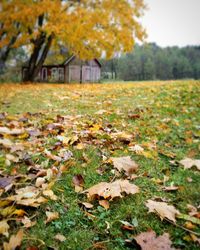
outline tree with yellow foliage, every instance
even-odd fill
[[[104,54],[107,58],[111,58],[116,52],[126,52],[132,50],[136,39],[142,41],[145,37],[145,32],[138,19],[142,16],[145,6],[143,0],[67,0],[63,1],[59,0],[9,0],[11,1],[3,0],[0,9],[0,25],[3,25],[5,33],[1,39],[2,29],[0,35],[0,48],[8,46],[11,37],[18,35],[14,44],[15,48],[22,45],[27,45],[30,52],[30,57],[25,81],[34,81],[46,58],[50,48],[55,48],[59,45],[67,47],[70,53],[75,55],[82,59],[100,58]]]

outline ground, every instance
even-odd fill
[[[195,166],[190,169],[185,169],[179,162],[185,158],[200,159],[199,147],[200,95],[200,81],[166,81],[164,82],[125,83],[83,85],[40,84],[24,85],[4,84],[0,85],[0,127],[12,129],[25,129],[26,132],[11,135],[10,132],[0,133],[0,139],[7,139],[14,143],[22,144],[25,148],[11,152],[10,146],[0,145],[0,173],[3,179],[9,176],[14,177],[14,185],[6,192],[1,188],[0,214],[2,220],[7,222],[10,228],[1,238],[1,244],[9,241],[10,236],[23,229],[22,249],[74,249],[78,250],[95,249],[139,249],[133,238],[142,232],[146,232],[152,228],[158,236],[168,232],[174,248],[183,249],[199,249],[198,238],[200,238],[199,217],[200,172]],[[99,204],[99,196],[90,201],[83,191],[101,182],[112,182],[118,179],[126,179],[139,187],[140,192],[136,194],[123,194],[123,196],[109,200],[109,210]],[[47,177],[42,176],[40,180],[48,184],[48,190],[53,190],[55,197],[50,195],[48,201],[35,208],[30,205],[24,206],[19,203],[2,203],[15,195],[17,189],[31,186],[34,188],[41,169],[48,172]],[[175,223],[165,218],[162,221],[157,213],[149,213],[146,203],[149,199],[173,205],[181,214],[188,215],[188,203],[197,209],[196,216],[197,222],[177,217]],[[138,165],[137,171],[130,175],[123,172],[117,172],[110,157],[130,156]],[[37,223],[29,228],[23,221],[25,216]],[[46,222],[46,212],[53,212],[58,217]],[[5,212],[6,206],[20,212],[14,213]],[[58,234],[64,236],[64,241],[54,238]],[[82,202],[92,204],[93,208],[87,208]],[[175,187],[176,190],[166,191],[166,187]],[[42,185],[38,184],[36,188],[42,193]],[[26,152],[29,156],[28,160],[23,156]],[[13,159],[10,154],[18,159]]]

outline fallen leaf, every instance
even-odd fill
[[[171,246],[172,244],[172,243],[169,237],[169,235],[168,233],[164,233],[163,235],[156,237],[156,233],[152,230],[148,232],[144,232],[133,238],[136,240],[137,244],[139,244],[142,250],[174,250],[176,249]]]
[[[2,139],[0,139],[0,145],[1,143],[4,147],[8,148],[11,148],[13,146],[13,142],[10,140],[6,138]]]
[[[159,202],[151,200],[147,200],[147,203],[145,205],[149,208],[149,212],[154,212],[158,214],[162,221],[165,218],[169,219],[171,221],[176,222],[175,216],[181,213],[175,208],[175,207],[164,202]]]
[[[48,223],[59,218],[59,213],[57,212],[51,212],[47,211],[46,214],[47,218],[45,222],[46,225]]]
[[[66,238],[65,236],[61,234],[57,234],[54,238],[59,241],[62,242],[63,242],[67,239]]]
[[[121,229],[131,231],[133,231],[135,227],[130,223],[126,221],[121,220],[119,221],[123,224],[122,225]]]
[[[164,191],[175,191],[179,189],[179,187],[177,186],[166,186],[162,188]]]
[[[102,182],[84,191],[83,193],[87,193],[88,198],[90,199],[94,199],[96,195],[97,196],[102,197],[105,199],[112,199],[116,197],[122,197],[122,193],[131,194],[139,193],[139,189],[136,185],[132,184],[127,180],[117,180],[114,182],[110,183]]]
[[[187,209],[189,210],[189,214],[190,216],[194,216],[198,215],[199,212],[198,212],[197,208],[189,204],[187,204]]]
[[[36,179],[35,186],[37,187],[41,187],[45,182],[45,178],[41,177],[39,177]]]
[[[83,175],[78,174],[74,176],[73,175],[72,181],[75,186],[83,186],[84,184],[84,180],[82,176]]]
[[[93,208],[93,204],[86,202],[82,202],[81,204],[86,208],[88,209]]]
[[[98,115],[103,115],[104,113],[108,113],[108,111],[103,109],[100,109],[102,110],[98,110],[98,111],[94,113]]]
[[[196,226],[189,221],[190,222],[186,222],[184,225],[184,227],[190,230],[192,230],[196,228]]]
[[[0,210],[0,215],[4,217],[6,217],[10,215],[14,212],[16,208],[13,206],[8,206],[4,208],[5,209]]]
[[[130,145],[129,150],[135,152],[136,154],[140,154],[143,153],[144,149],[139,145],[133,145],[135,146],[131,146]]]
[[[12,235],[8,243],[6,242],[3,243],[4,250],[13,250],[20,246],[22,241],[23,235],[23,230],[19,230],[17,234],[16,235]]]
[[[99,204],[107,210],[108,208],[109,210],[110,205],[108,201],[106,200],[101,200],[100,199]]]
[[[48,158],[59,162],[62,161],[62,158],[58,156],[54,155],[49,151],[46,149],[45,148],[44,153]]]
[[[36,221],[32,221],[26,216],[21,220],[22,224],[23,222],[24,228],[29,228],[35,225],[36,223]]]
[[[135,161],[131,160],[130,156],[126,156],[128,157],[118,157],[114,158],[114,157],[110,159],[113,161],[114,168],[119,169],[117,170],[121,172],[122,170],[126,172],[126,174],[130,175],[130,174],[134,172],[138,169],[138,165]]]
[[[44,190],[43,193],[44,196],[48,197],[52,200],[56,201],[58,198],[57,197],[52,190]]]
[[[74,184],[75,188],[75,192],[79,193],[79,192],[83,191],[84,180],[82,176],[83,175],[78,174],[74,176],[73,175],[72,182]]]
[[[178,218],[193,222],[195,224],[196,224],[200,225],[200,219],[186,214],[178,214],[177,216]]]
[[[196,166],[197,169],[200,170],[200,160],[196,159],[197,160],[189,158],[184,158],[186,159],[181,160],[179,163],[184,166],[184,169],[189,169],[193,167],[194,166]]]
[[[127,116],[131,119],[139,119],[140,118],[140,114],[130,114]]]
[[[19,135],[24,133],[24,129],[14,129],[10,130],[9,128],[5,127],[0,127],[0,134],[13,135]]]
[[[23,215],[27,213],[22,209],[15,209],[15,211],[11,214],[13,215],[17,215],[19,217],[25,216]]]
[[[1,221],[0,222],[0,234],[4,235],[8,237],[9,233],[8,232],[9,227],[10,228],[7,222],[7,220],[3,220]]]
[[[14,179],[13,177],[1,177],[0,180],[0,188],[4,188],[4,189],[11,184],[12,184],[12,183]]]

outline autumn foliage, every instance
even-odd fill
[[[100,58],[103,54],[110,58],[117,52],[124,52],[132,50],[134,44],[136,39],[143,40],[146,35],[139,21],[144,9],[144,5],[143,0],[124,0],[120,1],[116,0],[111,0],[94,1],[90,0],[72,1],[49,0],[39,1],[25,1],[21,0],[9,1],[3,0],[1,4],[0,15],[1,24],[0,39],[0,48],[9,46],[10,41],[14,36],[18,39],[11,45],[17,47],[23,45],[27,45],[30,51],[30,56],[28,73],[26,79],[33,81],[38,72],[45,60],[50,49],[61,45],[66,47],[71,54],[75,54],[82,59]]]

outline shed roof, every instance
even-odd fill
[[[63,65],[68,65],[72,60],[76,58],[75,54],[74,56],[73,54],[72,56],[66,59],[63,63]],[[102,67],[102,66],[98,59],[92,59],[100,66],[98,67]]]

